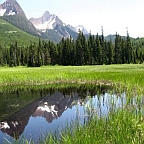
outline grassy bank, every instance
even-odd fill
[[[4,68],[0,68],[0,84],[1,88],[7,86],[25,86],[42,85],[49,84],[49,85],[58,84],[59,86],[62,84],[91,84],[89,83],[96,84],[100,84],[100,85],[104,84],[111,85],[120,84],[123,86],[132,87],[136,89],[142,90],[143,88],[144,82],[143,77],[144,79],[144,64],[140,64],[142,65],[114,65],[94,66],[69,66],[63,67],[65,66],[51,66],[36,68],[18,67],[10,68],[6,67]]]

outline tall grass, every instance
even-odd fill
[[[111,113],[107,116],[109,117],[95,117],[90,120],[87,125],[81,127],[77,127],[70,133],[71,130],[68,131],[70,132],[62,133],[62,137],[61,140],[56,142],[56,143],[71,144],[75,143],[78,144],[84,143],[87,144],[92,144],[90,143],[97,144],[105,144],[103,143],[114,144],[128,144],[134,143],[132,144],[144,143],[144,136],[143,138],[144,132],[144,122],[143,124],[144,119],[142,115],[135,115],[131,112],[126,110],[119,110],[115,113]],[[46,139],[47,142],[49,143],[49,140]]]
[[[46,137],[45,137],[44,141],[40,141],[37,143],[42,144],[92,144],[139,144],[143,144],[144,142],[144,117],[142,113],[140,112],[136,112],[136,109],[133,107],[126,107],[123,109],[118,109],[109,113],[109,115],[100,117],[97,115],[93,115],[89,121],[83,125],[82,126],[79,122],[77,123],[72,123],[72,125],[71,126],[66,128],[61,134],[60,138],[57,138],[54,134],[50,134]],[[31,143],[35,143],[33,142],[31,141]]]
[[[93,103],[90,103],[85,112],[86,112],[86,116],[90,116],[89,121],[87,121],[84,125],[80,125],[80,123],[72,123],[72,127],[68,127],[62,132],[61,133],[61,138],[59,139],[55,137],[51,134],[45,138],[44,142],[41,143],[48,144],[53,144],[51,143],[60,144],[74,144],[72,143],[79,144],[105,144],[103,143],[110,144],[143,144],[144,142],[144,108],[143,104],[139,95],[135,96],[135,100],[131,99],[131,98],[133,94],[129,92],[126,98],[126,104],[122,105],[122,107],[118,108],[116,108],[114,104],[113,106],[109,112],[108,115],[100,115],[96,112],[91,113],[94,108],[94,107]]]
[[[138,64],[136,65],[113,65],[93,66],[55,66],[51,66],[36,68],[19,67],[9,68],[0,68],[0,86],[23,86],[21,85],[28,86],[50,84],[60,84],[58,85],[65,84],[83,84],[87,83],[88,84],[90,83],[102,85],[103,84],[114,85],[118,86],[119,89],[120,85],[122,87],[126,86],[132,89],[139,89],[140,92],[143,88],[144,82],[143,77],[144,79],[144,64]]]

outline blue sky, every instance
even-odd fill
[[[103,26],[104,30],[104,35],[112,34],[116,34],[116,30],[120,35],[126,35],[126,28],[128,27],[129,32],[130,36],[135,37],[144,37],[144,20],[143,16],[144,12],[144,0],[31,0],[27,1],[21,0],[17,0],[17,1],[21,6],[25,12],[27,16],[27,18],[34,17],[40,17],[46,10],[53,14],[57,15],[64,23],[74,25],[72,26],[83,25],[90,33],[90,30],[92,34],[96,34],[97,32],[101,35],[101,26]],[[1,2],[5,0],[0,0],[0,4]]]

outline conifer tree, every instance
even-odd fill
[[[94,36],[92,38],[92,54],[93,60],[92,64],[96,65],[97,64],[98,56],[98,51],[97,42]]]
[[[59,61],[58,62],[59,65],[62,65],[62,61],[63,59],[62,54],[64,42],[64,38],[62,38],[62,40],[57,44],[58,56]]]
[[[128,30],[127,31],[126,45],[126,59],[127,63],[131,63],[132,61],[132,47],[131,40],[129,36]]]
[[[102,48],[100,42],[100,38],[98,34],[98,32],[96,36],[96,41],[97,53],[96,58],[97,56],[97,64],[102,65],[103,63],[103,55]]]
[[[93,38],[90,32],[88,39],[88,43],[89,55],[90,56],[89,59],[89,64],[92,65],[93,61],[93,53],[92,55],[93,51]]]
[[[106,55],[107,59],[107,63],[105,64],[112,64],[113,62],[113,47],[111,39],[109,42],[107,42],[106,46],[107,44],[107,51]]]
[[[84,53],[83,40],[84,35],[83,34],[80,30],[79,33],[79,34],[76,41],[76,65],[83,65],[84,63]]]
[[[102,50],[102,63],[105,64],[106,62],[106,56],[105,45],[105,41],[104,37],[103,26],[101,30],[102,32],[100,39],[100,42]]]
[[[114,52],[114,63],[117,64],[121,64],[121,59],[122,61],[121,57],[122,53],[121,55],[121,37],[116,33],[115,43]]]
[[[37,56],[36,58],[37,54],[37,50],[36,43],[32,44],[29,46],[29,52],[28,65],[30,67],[36,67],[37,65]]]
[[[122,53],[121,51],[122,55],[122,64],[125,64],[126,62],[126,43],[124,39],[122,39],[121,43],[121,47]]]
[[[49,50],[48,45],[46,42],[43,42],[43,47],[44,61],[44,65],[50,65],[51,61]]]
[[[57,47],[54,43],[49,41],[49,50],[51,59],[51,63],[52,65],[56,65],[58,62],[58,52]]]

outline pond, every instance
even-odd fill
[[[95,89],[92,90],[88,89],[76,89],[68,88],[70,89],[57,90],[59,89],[53,90],[46,89],[40,90],[21,90],[17,89],[16,91],[7,93],[0,93],[0,143],[8,142],[12,142],[16,139],[19,141],[24,138],[28,140],[32,139],[36,142],[41,139],[43,140],[45,136],[49,133],[55,133],[58,137],[61,131],[67,126],[76,121],[82,125],[87,122],[89,118],[92,114],[96,114],[99,116],[106,116],[109,112],[118,108],[126,106],[127,102],[127,98],[125,93],[117,93],[113,90],[102,89],[98,91]],[[135,106],[137,105],[137,101],[136,97],[133,97],[129,100],[129,104]],[[140,100],[143,102],[143,99]]]

